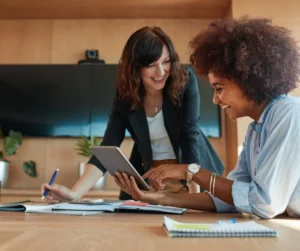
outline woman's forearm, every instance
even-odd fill
[[[186,208],[204,211],[210,211],[214,212],[216,210],[215,205],[213,201],[210,196],[206,193],[202,193],[184,194],[185,193],[179,194],[166,193],[161,196],[161,197],[159,201],[159,204],[166,206],[172,206],[177,207]]]
[[[227,179],[220,176],[216,176],[216,177],[214,185],[214,196],[231,205],[233,205],[232,188],[233,181]],[[208,191],[210,191],[210,180],[212,173],[209,171],[203,168],[201,168],[199,172],[194,175],[192,180]]]
[[[74,185],[72,189],[75,193],[75,200],[77,200],[79,199],[87,193],[103,175],[103,173],[100,169],[95,166],[91,164],[87,164],[85,168],[84,172]]]

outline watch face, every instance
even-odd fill
[[[194,174],[195,173],[199,171],[200,167],[196,164],[190,164],[188,168],[189,171]]]

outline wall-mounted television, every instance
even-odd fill
[[[95,136],[102,137],[105,131],[109,115],[116,89],[117,65],[111,64],[96,64],[94,65],[0,65],[0,84],[1,88],[0,103],[0,125],[5,134],[11,129],[22,132],[24,136],[35,137],[83,137]],[[212,91],[209,85],[205,79],[198,78],[200,93],[200,127],[206,136],[211,137],[221,137],[220,111],[218,107],[212,104]]]

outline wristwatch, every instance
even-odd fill
[[[193,175],[199,172],[201,168],[201,166],[195,163],[190,164],[188,166],[187,177],[187,181],[189,182],[193,181],[192,180]]]

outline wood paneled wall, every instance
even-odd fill
[[[146,25],[156,25],[163,28],[173,41],[183,64],[189,62],[188,42],[212,20],[206,19],[136,19],[132,20],[108,19],[102,20],[6,20],[0,21],[0,64],[76,64],[78,60],[83,58],[86,49],[99,49],[100,57],[108,63],[118,63],[123,48],[130,35],[139,28]],[[13,155],[7,188],[40,188],[41,183],[48,182],[55,168],[60,168],[60,172],[55,182],[71,187],[78,178],[78,165],[80,161],[86,161],[87,159],[77,155],[75,149],[76,139],[62,138],[25,138],[17,156]],[[234,142],[235,134],[235,123],[228,121],[222,113],[222,138],[210,140],[217,152],[228,169],[232,169],[236,159],[236,147],[230,142]],[[37,162],[38,178],[31,178],[24,174],[22,167],[23,160],[32,160]],[[132,146],[132,141],[128,139],[123,142],[121,148],[128,157]],[[106,189],[117,189],[110,176],[106,184]]]
[[[99,49],[100,55],[107,63],[118,63],[123,48],[127,40],[132,33],[138,29],[147,25],[151,26],[156,25],[162,27],[165,31],[172,39],[183,63],[189,63],[188,42],[204,27],[212,20],[206,19],[186,19],[182,20],[176,19],[139,19],[135,20],[125,19],[102,19],[100,20],[6,20],[0,21],[0,29],[1,33],[0,46],[0,50],[1,54],[0,59],[0,64],[30,64],[28,63],[46,64],[50,63],[57,64],[76,64],[78,60],[83,58],[85,49]]]

